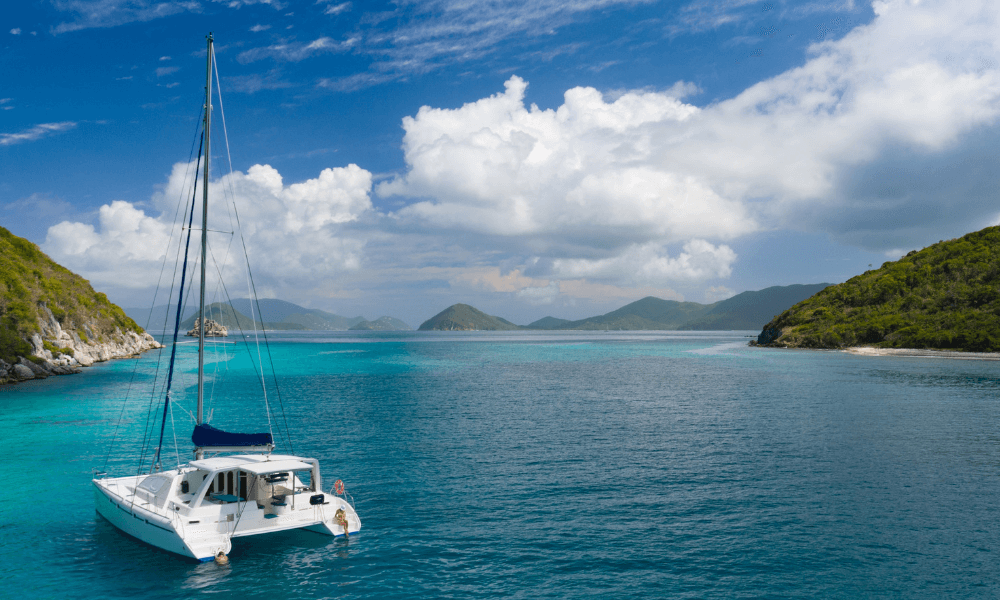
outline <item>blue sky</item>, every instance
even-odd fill
[[[998,223],[996,118],[1000,107],[1000,49],[995,38],[1000,10],[987,2],[704,0],[682,2],[640,1],[430,2],[43,0],[5,9],[0,31],[0,225],[30,239],[124,306],[149,305],[171,237],[201,107],[207,32],[214,31],[233,172],[220,142],[213,146],[213,192],[238,206],[258,285],[264,294],[347,315],[394,315],[416,325],[452,303],[463,302],[522,324],[547,315],[574,319],[605,312],[647,295],[704,302],[774,285],[841,281],[910,250]],[[219,264],[236,274],[229,237],[212,234]],[[230,213],[220,208],[210,227],[231,231]]]

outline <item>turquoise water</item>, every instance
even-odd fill
[[[94,366],[83,374],[0,388],[2,457],[7,492],[0,508],[0,596],[37,598],[416,598],[750,597],[989,598],[998,596],[1000,424],[1000,366],[997,362],[854,356],[842,353],[750,349],[744,345],[750,332],[728,333],[362,333],[288,333],[270,342],[295,453],[320,458],[327,484],[340,477],[355,499],[364,530],[347,541],[300,531],[235,541],[229,567],[189,562],[125,537],[95,513],[89,476],[95,467],[126,475],[134,466],[149,408],[149,384],[159,353]],[[208,408],[219,428],[267,430],[251,361],[226,344],[210,355]],[[195,346],[179,346],[183,375],[175,387],[178,450],[168,426],[165,463],[188,459]],[[276,412],[279,400],[270,385],[269,403]],[[123,426],[108,453],[119,415]]]

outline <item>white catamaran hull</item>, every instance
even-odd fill
[[[232,546],[231,538],[295,529],[306,529],[318,533],[335,536],[345,535],[343,523],[347,523],[347,534],[357,533],[362,526],[356,512],[344,498],[309,490],[282,497],[277,501],[265,494],[255,494],[255,498],[240,499],[230,496],[234,501],[206,500],[202,491],[200,505],[192,508],[192,495],[176,494],[181,481],[198,470],[186,467],[180,470],[141,476],[93,479],[97,512],[123,532],[161,549],[201,561],[211,560],[220,553],[228,554]],[[163,494],[147,494],[141,486],[147,478],[164,479]],[[323,497],[321,503],[310,503],[311,498]]]

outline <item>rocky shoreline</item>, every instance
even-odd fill
[[[118,327],[111,335],[104,335],[105,341],[90,341],[101,339],[87,324],[83,324],[85,339],[76,330],[64,330],[48,308],[42,307],[39,322],[40,333],[34,333],[29,341],[32,346],[31,358],[21,357],[13,365],[0,358],[0,384],[7,384],[59,375],[79,373],[82,367],[89,367],[95,363],[113,359],[133,357],[147,350],[163,347],[149,333],[124,332]],[[46,345],[57,350],[50,350]]]

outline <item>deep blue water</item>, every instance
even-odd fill
[[[842,353],[749,349],[747,333],[346,333],[291,333],[269,340],[282,398],[267,390],[276,434],[286,418],[296,453],[320,458],[327,484],[341,477],[356,500],[364,530],[347,541],[301,531],[235,541],[230,566],[192,563],[127,538],[95,513],[90,480],[92,468],[128,475],[139,452],[158,352],[96,366],[79,375],[0,388],[0,466],[7,488],[0,506],[0,595],[19,598],[380,598],[760,598],[991,598],[1000,595],[998,500],[1000,496],[1000,362],[855,356]],[[266,416],[251,362],[229,345],[209,363],[211,423],[227,429],[266,430]],[[166,463],[189,459],[193,381],[186,374],[175,384],[177,445],[168,426]],[[179,346],[184,373],[194,369],[194,345]]]

